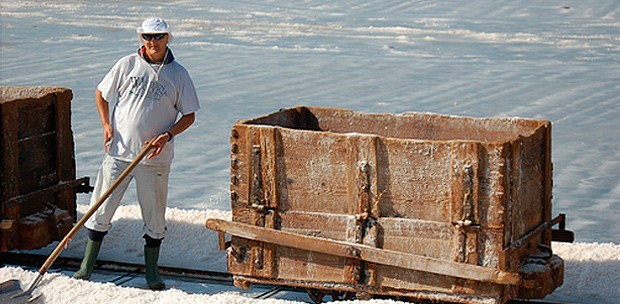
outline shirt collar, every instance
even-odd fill
[[[166,55],[165,55],[163,60],[163,64],[168,64],[174,61],[175,59],[173,54],[171,50],[167,46],[166,49]],[[146,55],[145,46],[141,46],[138,51],[139,56],[146,60],[147,62],[155,64],[162,64],[162,62],[158,62],[154,63],[149,60],[148,59]]]

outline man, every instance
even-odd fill
[[[165,283],[160,277],[157,265],[160,247],[166,231],[165,220],[170,165],[173,158],[173,148],[174,138],[189,127],[194,121],[196,112],[200,107],[197,95],[192,81],[186,69],[176,62],[171,50],[167,46],[172,36],[168,23],[160,18],[147,18],[137,30],[142,44],[137,53],[121,58],[105,76],[96,88],[96,103],[103,129],[105,155],[99,170],[94,190],[91,199],[91,205],[112,185],[120,174],[139,154],[147,142],[152,141],[154,148],[144,161],[135,168],[85,224],[89,234],[84,256],[80,269],[74,274],[74,278],[89,279],[103,239],[111,226],[111,220],[130,181],[135,178],[138,198],[144,224],[146,280],[150,289],[159,290],[165,288]],[[112,113],[108,105],[112,103]]]

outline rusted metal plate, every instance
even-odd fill
[[[551,127],[549,122],[540,120],[460,117],[424,113],[386,114],[364,114],[342,109],[307,107],[296,107],[234,124],[231,136],[231,198],[234,222],[310,237],[315,237],[399,253],[405,256],[425,257],[469,267],[477,267],[495,272],[517,273],[523,270],[529,256],[539,256],[551,243]],[[230,272],[240,277],[261,279],[299,285],[301,281],[317,288],[328,283],[338,290],[356,290],[387,295],[405,293],[422,299],[454,301],[461,296],[463,303],[502,303],[520,294],[534,298],[542,297],[561,284],[558,274],[559,264],[555,259],[543,273],[528,273],[527,277],[546,278],[544,287],[533,291],[523,284],[502,285],[496,282],[470,280],[466,277],[398,266],[263,241],[250,237],[233,237],[228,262]]]

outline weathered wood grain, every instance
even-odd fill
[[[343,254],[314,252],[300,243],[287,244],[258,242],[256,238],[233,237],[229,258],[229,271],[241,277],[253,277],[297,284],[301,281],[330,284],[341,290],[355,286],[391,295],[394,290],[417,295],[427,292],[443,294],[439,299],[453,301],[453,295],[503,303],[521,291],[529,296],[545,296],[544,292],[532,292],[524,285],[503,285],[496,280],[476,280],[464,275],[445,274],[439,265],[421,269],[411,266],[420,257],[462,269],[490,269],[497,273],[518,273],[530,255],[535,255],[551,244],[551,229],[537,229],[551,218],[552,165],[551,160],[551,127],[548,121],[508,118],[470,118],[425,113],[369,114],[334,108],[294,107],[253,119],[235,122],[231,136],[231,201],[234,222],[265,229],[280,237],[280,232],[308,237],[311,243],[317,238],[372,248],[371,252],[390,252],[390,259],[399,261],[397,266]],[[562,280],[550,278],[558,272],[556,267],[537,274],[527,273],[528,277],[547,278],[545,292],[559,286]],[[533,231],[537,232],[522,244],[518,241]]]

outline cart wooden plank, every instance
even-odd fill
[[[224,232],[236,236],[257,241],[332,255],[348,258],[357,259],[379,264],[448,276],[507,285],[517,285],[521,283],[521,279],[518,274],[467,264],[447,261],[382,249],[372,247],[360,244],[355,244],[327,239],[301,235],[277,230],[264,228],[220,219],[208,219],[205,226],[211,230]]]

